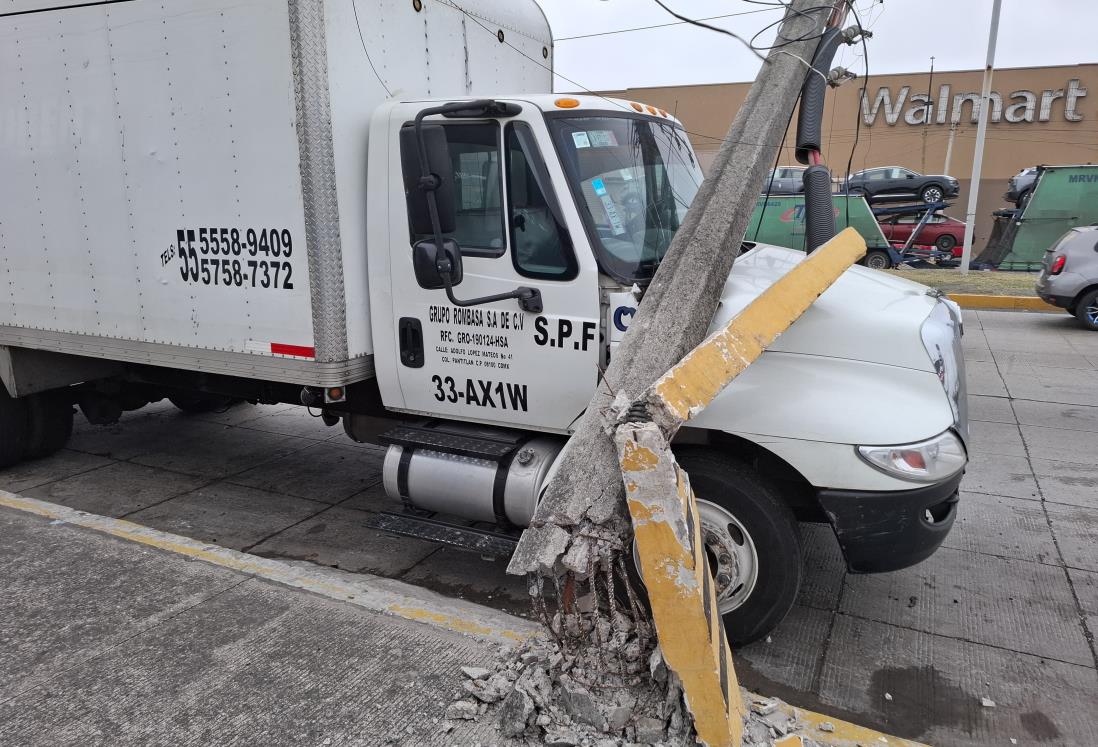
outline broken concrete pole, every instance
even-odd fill
[[[804,60],[812,59],[821,33],[832,11],[813,0],[793,0],[778,33],[785,39],[796,39],[771,52],[738,113],[715,160],[644,297],[628,332],[616,349],[604,378],[562,455],[560,466],[537,510],[530,530],[524,533],[507,569],[514,574],[553,572],[573,543],[590,544],[593,551],[572,553],[573,558],[588,563],[611,552],[599,538],[583,531],[581,525],[603,526],[622,539],[630,534],[614,443],[606,431],[603,416],[617,391],[637,397],[704,339],[766,176],[775,157],[807,72]],[[561,549],[562,537],[550,528],[568,528],[567,548]],[[573,568],[574,573],[589,573],[592,568]]]

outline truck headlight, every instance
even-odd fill
[[[856,446],[857,453],[864,461],[882,472],[901,479],[918,482],[940,482],[958,473],[967,463],[967,455],[961,440],[951,429],[933,438],[913,444],[885,446]]]

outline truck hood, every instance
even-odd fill
[[[789,442],[824,442],[832,444],[887,444],[908,443],[932,437],[959,422],[963,434],[963,360],[953,348],[954,328],[948,321],[950,309],[921,285],[856,265],[848,269],[814,304],[690,424],[695,427],[738,434],[777,453]],[[723,324],[805,257],[803,252],[762,245],[738,258],[725,288],[723,300],[714,320],[714,328]],[[949,355],[938,362],[942,369],[939,373],[923,339],[924,332]],[[956,409],[946,393],[947,385],[957,393]]]
[[[767,349],[772,351],[852,360],[933,372],[933,364],[923,344],[920,332],[923,323],[937,303],[937,298],[928,294],[928,287],[889,274],[855,265],[847,270],[805,313]],[[803,252],[760,244],[737,259],[726,285],[710,331],[719,329],[773,283],[806,257]]]

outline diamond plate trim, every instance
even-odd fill
[[[346,312],[330,101],[329,97],[323,0],[288,0],[288,8],[300,160],[310,284],[314,343],[317,362],[345,361],[348,356],[346,333]]]

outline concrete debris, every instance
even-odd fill
[[[996,707],[996,702],[991,699],[987,697],[981,697],[981,705],[986,708],[992,708]]]
[[[565,710],[575,721],[595,727],[605,733],[607,720],[595,699],[587,689],[562,677],[562,700]]]
[[[751,699],[750,704],[751,711],[760,716],[765,716],[772,713],[777,710],[780,704],[779,700],[772,698],[762,698],[756,697]]]
[[[829,733],[834,732],[835,728],[831,722],[823,722],[819,724],[818,729],[823,732]]]
[[[772,736],[779,737],[785,736],[792,730],[795,724],[795,720],[785,712],[778,710],[761,717],[761,720],[770,728]]]
[[[519,737],[525,733],[529,719],[534,712],[534,703],[530,696],[522,690],[516,688],[511,691],[502,702],[499,712],[499,721],[502,734],[507,737]]]
[[[555,641],[539,638],[530,640],[489,669],[474,666],[462,668],[462,695],[447,707],[439,732],[448,735],[455,727],[454,722],[480,718],[494,719],[509,745],[558,745],[565,747],[693,747],[696,743],[691,719],[684,705],[678,678],[668,670],[658,650],[637,647],[627,624],[603,619],[599,620],[604,645],[562,650]],[[807,729],[795,710],[778,699],[755,696],[741,689],[743,701],[749,705],[744,718],[743,747],[771,747],[787,737],[802,736]],[[612,655],[610,647],[621,657],[613,660],[613,670],[622,671],[629,660],[637,664],[638,673],[647,668],[660,676],[660,683],[631,684],[632,678],[606,685],[587,679],[600,669],[599,660]],[[821,732],[834,731],[832,723],[820,725]],[[801,744],[816,745],[806,737]]]
[[[445,718],[450,721],[457,720],[471,720],[476,718],[479,712],[477,704],[468,700],[457,700],[448,706],[445,713]]]

